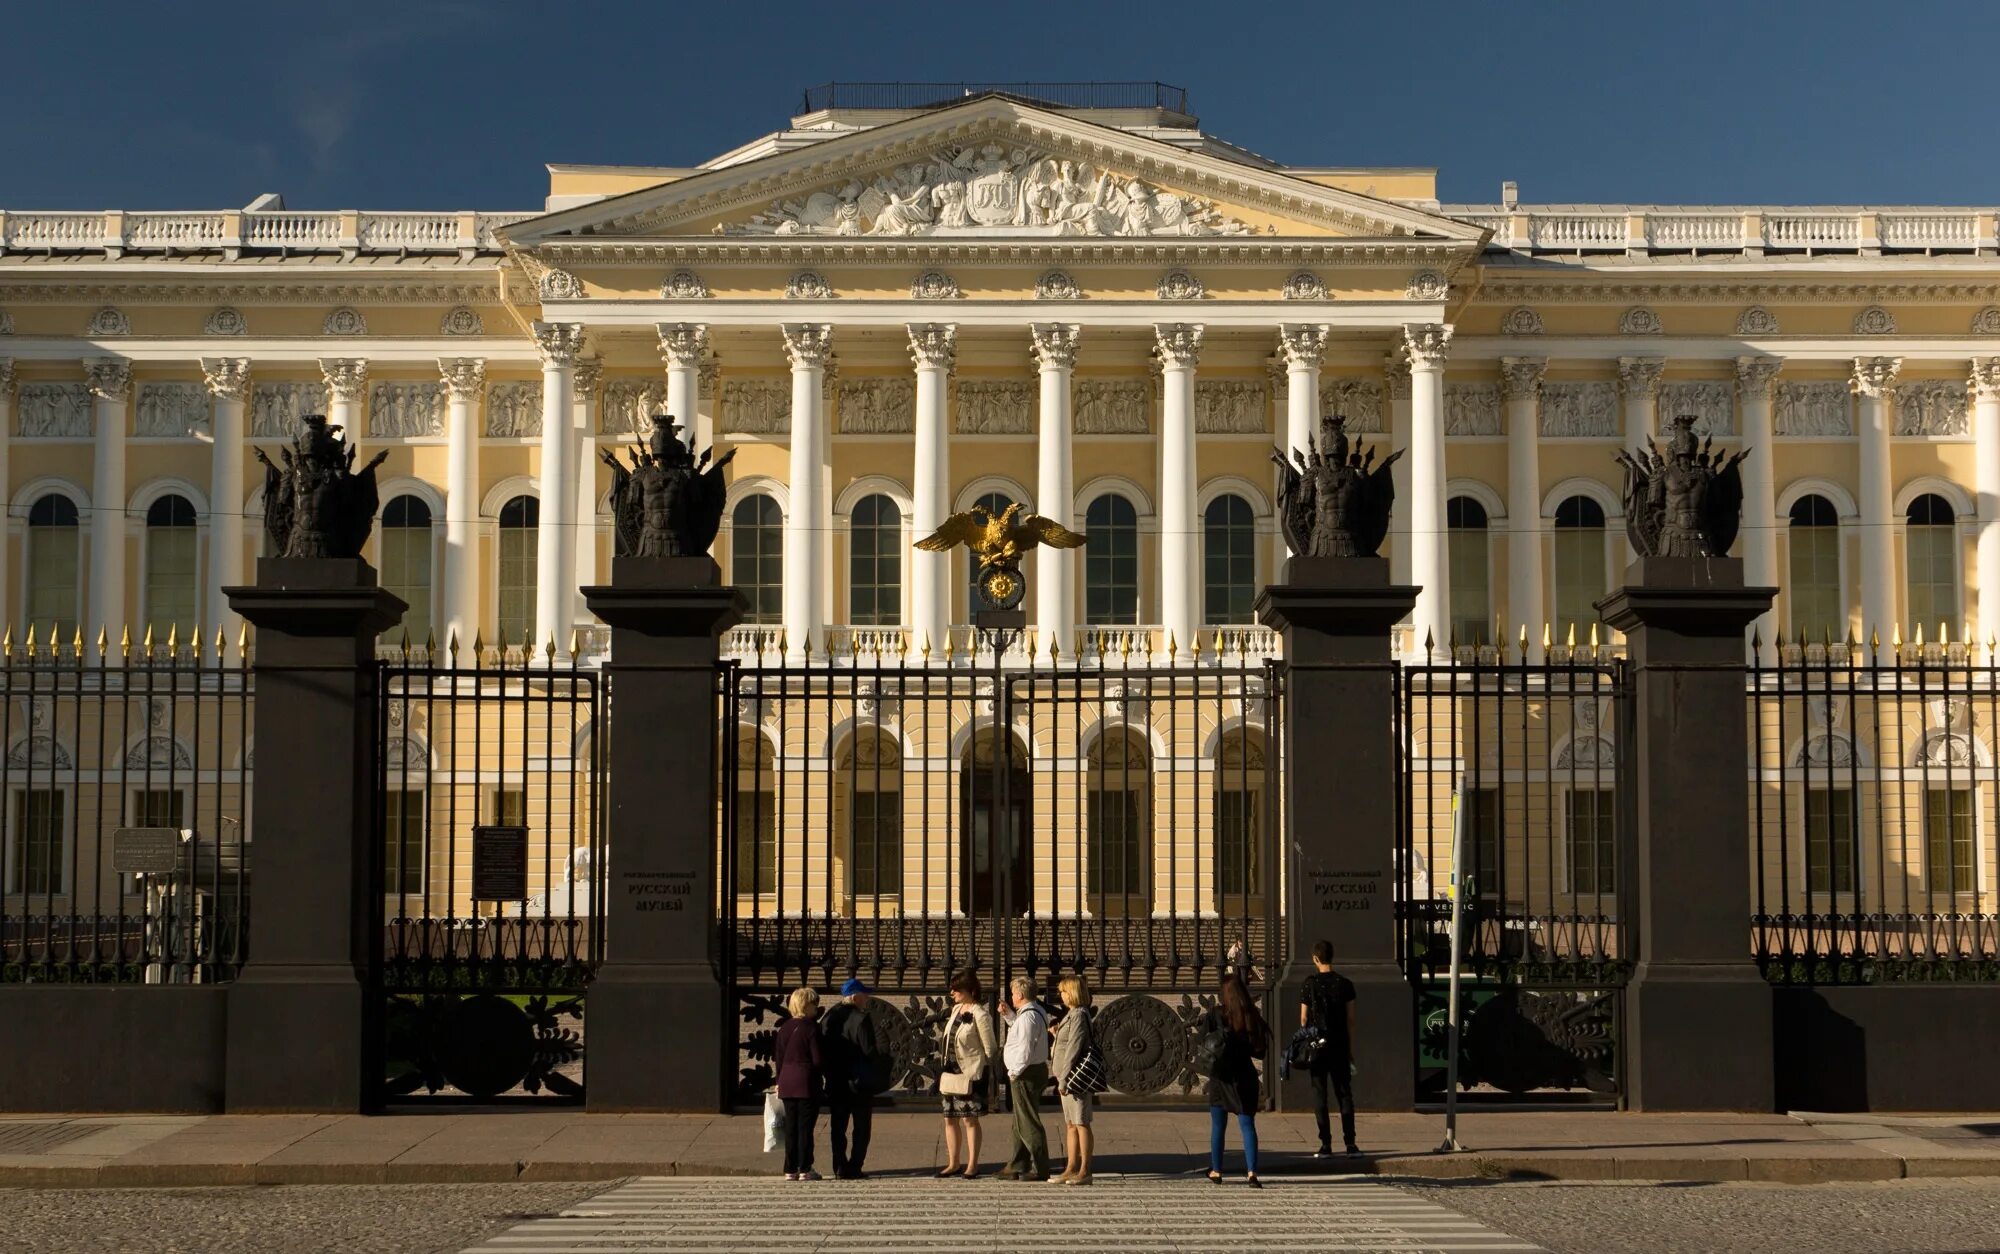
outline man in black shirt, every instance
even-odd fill
[[[1315,1113],[1320,1145],[1314,1157],[1332,1156],[1329,1114],[1329,1087],[1340,1111],[1345,1153],[1352,1155],[1360,1152],[1356,1144],[1352,1083],[1352,1043],[1355,1031],[1356,995],[1353,983],[1332,969],[1333,950],[1329,941],[1323,939],[1315,942],[1311,955],[1317,972],[1306,980],[1301,994],[1300,1025],[1317,1027],[1323,1041],[1309,1068],[1315,1096]]]
[[[849,978],[841,989],[844,1000],[833,1008],[821,1023],[826,1093],[830,1111],[830,1136],[836,1179],[865,1179],[864,1164],[871,1138],[874,1097],[889,1086],[892,1063],[867,1012],[872,991],[858,978]],[[850,1151],[847,1133],[851,1121],[854,1140]]]

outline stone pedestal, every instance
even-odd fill
[[[1386,558],[1337,559],[1294,557],[1287,562],[1284,583],[1267,586],[1256,605],[1260,620],[1282,634],[1285,663],[1284,803],[1294,847],[1285,861],[1292,868],[1286,910],[1289,962],[1274,979],[1269,1009],[1278,1048],[1299,1025],[1299,998],[1316,939],[1333,943],[1335,969],[1355,983],[1358,998],[1355,1099],[1362,1110],[1407,1110],[1415,1103],[1413,997],[1396,957],[1395,881],[1397,745],[1393,734],[1395,690],[1390,648],[1390,628],[1411,613],[1418,589],[1391,583]],[[1310,1085],[1301,1071],[1277,1091],[1281,1109],[1310,1108]]]
[[[1635,831],[1622,850],[1630,855],[1627,898],[1636,917],[1637,964],[1626,996],[1627,1096],[1632,1109],[1768,1111],[1773,1108],[1773,994],[1750,957],[1750,822],[1746,778],[1749,756],[1743,665],[1747,625],[1770,608],[1776,588],[1745,587],[1739,559],[1642,558],[1629,567],[1625,586],[1597,604],[1605,622],[1626,634],[1632,675],[1632,805]]]
[[[401,618],[405,603],[376,584],[376,572],[360,559],[262,559],[255,586],[224,588],[230,607],[255,629],[255,760],[252,801],[257,831],[247,964],[229,991],[225,1104],[230,1112],[357,1112],[371,1104],[381,1077],[381,1007],[367,987],[380,884],[375,868],[378,695],[374,653],[377,634]]]
[[[605,959],[587,997],[586,1107],[591,1111],[726,1111],[734,1088],[735,1018],[715,960],[715,856],[719,735],[734,722],[717,714],[716,680],[721,634],[741,616],[741,599],[710,558],[615,558],[611,584],[582,589],[586,606],[612,628],[608,676],[614,714],[609,753]]]

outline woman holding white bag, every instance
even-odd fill
[[[947,1163],[936,1178],[956,1177],[977,1179],[982,1132],[980,1120],[987,1112],[992,1070],[1001,1053],[991,1011],[983,1003],[979,976],[969,968],[954,975],[947,990],[953,1008],[948,1012],[939,1048],[943,1067],[938,1081],[944,1117]]]

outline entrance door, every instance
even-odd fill
[[[962,763],[961,866],[960,907],[969,916],[992,916],[1004,910],[1013,915],[1025,914],[1032,899],[1031,786],[1023,747],[1015,740],[1011,762],[1003,764],[1005,787],[1001,790],[993,759],[991,734],[983,732]]]

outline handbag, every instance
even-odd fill
[[[1063,1094],[1073,1097],[1084,1097],[1106,1092],[1109,1088],[1103,1057],[1096,1044],[1092,1042],[1064,1077]]]
[[[962,1016],[954,1020],[946,1036],[944,1069],[939,1076],[939,1093],[945,1096],[969,1096],[975,1085],[983,1079],[984,1063],[976,1070],[967,1072],[960,1069],[956,1061],[953,1042],[960,1024],[970,1024],[970,1020]]]
[[[783,1144],[786,1126],[786,1116],[782,1098],[773,1090],[765,1094],[764,1111],[764,1129],[763,1152],[775,1152]]]

